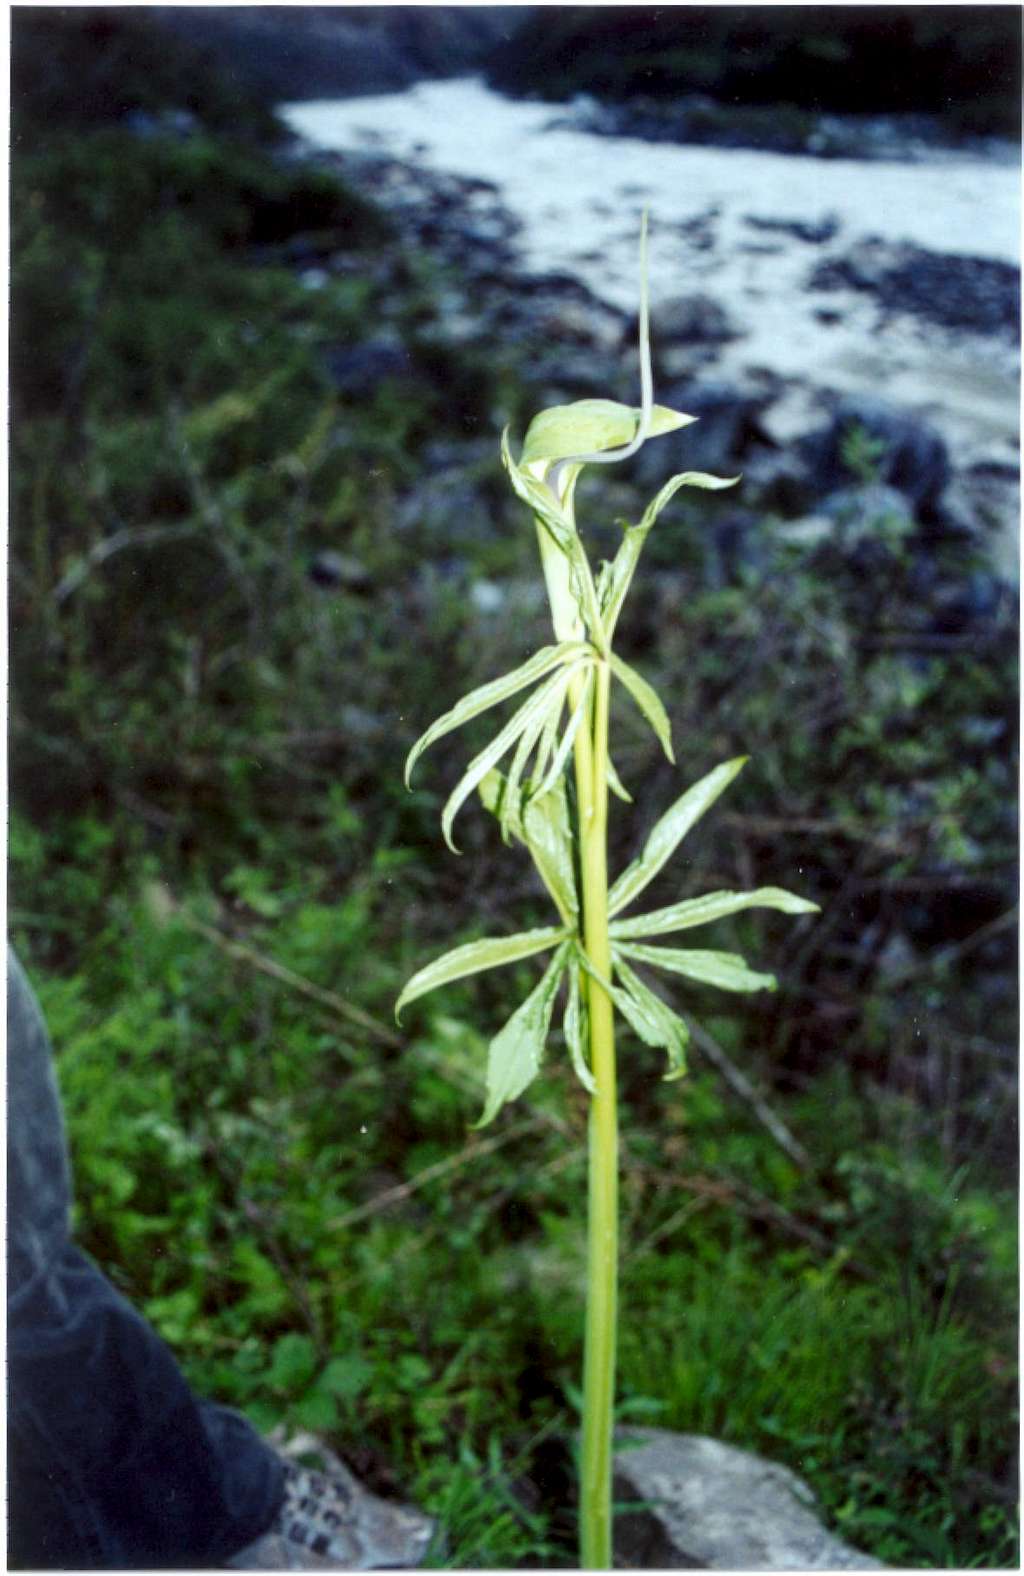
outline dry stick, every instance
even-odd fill
[[[501,1135],[482,1140],[474,1140],[453,1156],[423,1168],[408,1181],[391,1187],[370,1201],[324,1223],[326,1230],[344,1230],[387,1209],[409,1197],[430,1182],[506,1145],[540,1125],[539,1119],[535,1117],[509,1128]]]
[[[757,1119],[777,1144],[801,1170],[809,1170],[812,1166],[810,1156],[779,1116],[753,1086],[741,1069],[735,1065],[711,1034],[699,1023],[691,1019],[689,1025],[694,1041],[707,1059],[712,1063],[739,1098],[750,1107]]]
[[[190,929],[206,938],[223,951],[303,995],[329,1008],[340,1016],[355,1024],[370,1036],[393,1048],[401,1048],[402,1042],[398,1035],[382,1022],[336,993],[318,985],[244,943],[229,938],[216,928],[194,917],[161,885],[158,891],[151,892],[151,907],[169,917],[174,916]]]

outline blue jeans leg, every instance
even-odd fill
[[[13,1569],[197,1569],[219,1564],[267,1530],[283,1500],[281,1461],[239,1414],[195,1397],[165,1344],[69,1237],[70,1180],[63,1126],[46,1032],[33,994],[13,953],[8,956],[8,1365],[9,1563]]]

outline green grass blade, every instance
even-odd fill
[[[660,871],[689,831],[742,769],[749,757],[741,756],[719,765],[685,792],[660,819],[650,833],[640,855],[622,872],[613,885],[609,894],[609,912],[613,916],[635,899]]]
[[[819,905],[778,888],[767,887],[743,893],[722,890],[626,920],[614,919],[610,928],[614,940],[642,938],[669,933],[705,924],[740,911],[758,907],[774,909],[791,914],[819,912]]]
[[[778,986],[774,975],[755,972],[749,968],[744,959],[737,954],[708,950],[684,950],[624,942],[616,948],[616,953],[667,971],[732,992],[750,992],[764,989],[774,991]]]
[[[520,667],[474,690],[433,723],[412,748],[406,761],[405,782],[408,788],[413,769],[419,757],[433,742],[540,679],[554,668],[578,658],[588,647],[581,642],[564,642],[556,646],[544,647]]]
[[[410,1002],[441,986],[484,971],[519,961],[546,950],[564,941],[569,934],[567,927],[547,927],[506,937],[485,938],[462,945],[437,958],[413,975],[404,987],[395,1007],[396,1020]]]
[[[624,686],[654,731],[669,761],[674,764],[674,756],[671,739],[671,725],[663,704],[653,687],[617,655],[611,653],[608,658],[613,672]]]
[[[490,1044],[486,1080],[486,1095],[483,1113],[472,1129],[477,1130],[489,1124],[504,1104],[518,1097],[537,1076],[550,1026],[554,1002],[561,976],[567,965],[571,949],[566,941],[558,950],[538,984],[512,1015]]]

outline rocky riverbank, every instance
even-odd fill
[[[972,616],[985,617],[1016,577],[1018,500],[1015,402],[1020,275],[1008,260],[940,251],[877,236],[856,236],[849,220],[827,209],[815,220],[768,211],[755,198],[738,215],[711,207],[672,227],[671,241],[686,260],[686,291],[653,299],[658,398],[699,415],[700,425],[641,454],[631,478],[644,492],[687,465],[743,475],[743,486],[726,508],[729,539],[751,554],[773,533],[808,549],[829,541],[857,552],[920,551],[934,581],[934,547],[952,541],[970,570]],[[358,149],[314,154],[388,209],[396,240],[379,255],[378,269],[394,269],[403,253],[423,248],[445,275],[438,313],[424,331],[433,348],[496,354],[511,346],[532,406],[588,396],[636,397],[636,353],[633,315],[587,285],[575,268],[537,269],[522,217],[511,210],[496,182],[432,168],[425,145],[397,158],[371,126]],[[461,455],[452,445],[403,508],[427,518],[443,515],[457,497],[460,519],[480,478],[487,440],[475,436]],[[351,389],[402,372],[400,351],[384,326],[380,337],[332,364],[340,387]],[[778,336],[772,357],[765,328],[750,320],[760,297],[759,271],[768,266],[789,288],[764,306]],[[333,259],[311,253],[297,260],[311,289],[329,275]],[[815,335],[811,346],[795,344],[785,327],[787,309]],[[626,510],[633,502],[629,480],[615,478]],[[937,593],[944,606],[959,598],[944,584]],[[746,289],[729,282],[729,270],[747,280]]]

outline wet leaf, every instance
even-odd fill
[[[750,992],[764,989],[773,991],[778,987],[775,975],[753,972],[740,955],[725,952],[706,950],[682,950],[632,943],[623,943],[615,947],[615,953],[721,989],[737,992]]]
[[[410,1002],[441,986],[486,970],[516,962],[556,946],[567,938],[569,932],[566,927],[547,927],[505,937],[483,938],[460,946],[436,959],[412,976],[403,989],[395,1008],[396,1020]]]
[[[538,716],[545,717],[551,709],[561,709],[566,679],[564,674],[556,673],[541,684],[485,749],[474,757],[446,802],[442,812],[441,822],[444,838],[453,852],[457,852],[451,835],[454,818],[461,806],[487,773],[516,742],[520,735]],[[580,667],[585,658],[573,666]],[[566,670],[571,673],[575,667]]]
[[[609,892],[609,914],[614,915],[634,900],[660,871],[688,832],[742,769],[749,757],[741,756],[719,765],[685,792],[658,821],[648,837],[641,853],[619,876]]]
[[[577,658],[589,649],[583,642],[564,642],[556,646],[544,647],[520,667],[472,691],[431,725],[412,748],[407,759],[405,769],[405,784],[409,785],[412,771],[419,757],[433,742],[543,677],[553,669]]]
[[[574,965],[569,971],[568,997],[563,1022],[565,1038],[574,1070],[582,1085],[592,1094],[596,1092],[596,1084],[587,1062],[589,1043],[586,1007],[580,985],[578,969]]]
[[[687,1070],[685,1056],[690,1034],[688,1026],[663,1000],[651,991],[620,956],[615,961],[615,972],[622,988],[616,995],[616,1004],[643,1042],[668,1052],[669,1069],[665,1079],[674,1079],[684,1076]]]
[[[557,988],[570,955],[570,945],[561,946],[536,987],[518,1008],[490,1044],[486,1080],[486,1099],[483,1113],[472,1128],[479,1129],[489,1124],[504,1104],[518,1097],[537,1075],[550,1025]]]
[[[698,926],[743,910],[760,907],[773,909],[792,914],[819,912],[819,905],[778,888],[766,887],[750,892],[719,891],[625,920],[615,918],[609,927],[613,939],[642,938]]]
[[[662,702],[654,689],[644,678],[613,652],[608,658],[613,672],[627,690],[655,733],[669,761],[674,764],[671,736],[671,724]]]

